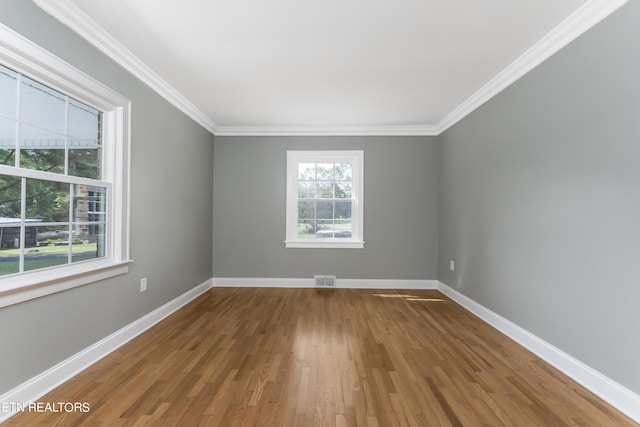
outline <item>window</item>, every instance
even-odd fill
[[[364,152],[360,151],[287,151],[287,173],[286,248],[360,248],[364,247],[363,234],[363,195],[364,185],[363,172]]]
[[[0,307],[126,272],[128,268],[128,124],[129,101],[5,27],[0,26],[0,79]]]

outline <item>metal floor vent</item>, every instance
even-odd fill
[[[321,287],[319,288],[330,287],[335,287],[336,280],[336,276],[315,275],[314,277],[314,281],[315,287]]]

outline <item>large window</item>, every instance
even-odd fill
[[[0,165],[11,166],[0,173],[0,276],[93,259],[105,257],[106,208],[109,183],[102,180],[101,112],[12,70],[0,65]]]
[[[362,248],[364,244],[363,239],[363,166],[364,156],[363,151],[287,151],[287,226],[286,248]]]
[[[89,77],[4,27],[0,29],[0,90],[0,306],[6,305],[125,272],[128,256],[128,101]]]

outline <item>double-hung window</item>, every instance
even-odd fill
[[[364,152],[360,150],[352,151],[287,151],[287,177],[286,248],[362,248],[364,244],[363,238],[364,180]]]
[[[6,305],[126,272],[128,268],[128,121],[129,101],[5,27],[0,29],[0,73],[0,306]]]

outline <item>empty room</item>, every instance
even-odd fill
[[[0,419],[1,425],[322,426],[640,426],[640,66],[640,2],[636,0],[502,0],[298,1],[4,0],[0,1]]]

